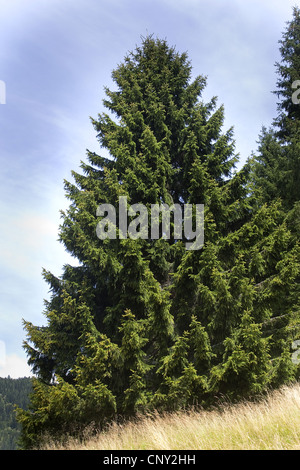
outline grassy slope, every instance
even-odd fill
[[[113,425],[105,432],[99,434],[95,437],[88,437],[81,443],[75,440],[70,440],[62,446],[48,442],[44,449],[58,449],[77,450],[82,449],[93,450],[196,450],[200,449],[213,450],[291,450],[300,449],[300,384],[296,384],[290,387],[285,387],[278,391],[274,392],[264,399],[256,403],[244,403],[232,406],[226,406],[220,411],[213,411],[181,412],[143,417],[123,425]]]

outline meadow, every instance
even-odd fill
[[[296,383],[271,392],[259,400],[244,402],[233,405],[226,403],[211,411],[200,410],[184,411],[163,414],[155,413],[140,417],[123,424],[112,424],[104,431],[93,436],[87,429],[85,437],[81,440],[68,438],[64,443],[55,443],[49,439],[45,439],[42,449],[47,450],[300,450],[300,384]]]

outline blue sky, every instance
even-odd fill
[[[207,75],[208,81],[203,97],[206,102],[213,96],[218,96],[218,103],[225,106],[225,130],[234,125],[236,150],[240,155],[241,166],[255,149],[262,125],[269,126],[276,114],[276,96],[270,92],[276,88],[275,62],[280,60],[278,41],[292,15],[292,7],[298,3],[292,0],[45,0],[0,0],[0,80],[6,84],[6,104],[0,104],[0,210],[0,377],[17,377],[30,375],[22,343],[25,337],[21,318],[40,326],[45,324],[43,299],[49,298],[48,288],[41,276],[43,266],[57,275],[61,274],[63,264],[76,262],[64,251],[64,247],[57,241],[61,210],[68,206],[63,187],[63,179],[71,180],[71,170],[79,171],[80,161],[86,159],[86,149],[101,153],[89,116],[95,117],[103,110],[104,86],[112,87],[111,72],[140,41],[141,36],[151,34],[165,39],[180,52],[187,52],[192,64],[194,75]]]

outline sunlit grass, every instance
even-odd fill
[[[271,394],[257,402],[247,402],[232,406],[224,405],[222,410],[214,411],[198,411],[169,413],[161,415],[157,413],[139,418],[122,425],[118,424],[113,424],[104,432],[92,437],[87,436],[82,442],[70,438],[64,446],[48,441],[42,449],[91,450],[231,450],[291,450],[300,449],[300,384],[296,384],[290,387],[285,387]]]

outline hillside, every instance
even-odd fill
[[[9,377],[7,378],[0,378],[0,450],[16,450],[18,437],[20,432],[20,425],[16,420],[16,416],[14,408],[14,404],[26,410],[29,400],[29,394],[31,390],[31,379],[26,377],[17,379],[13,379]]]
[[[43,448],[49,450],[182,450],[300,450],[300,382],[289,387],[284,387],[255,402],[246,402],[231,406],[224,404],[218,410],[210,411],[179,412],[162,415],[149,415],[122,425],[114,424],[108,430],[93,437],[87,437],[82,443],[72,438],[62,445],[47,441]]]

